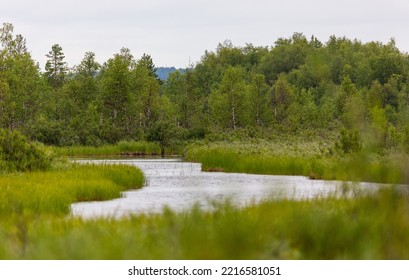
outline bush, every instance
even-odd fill
[[[7,172],[24,171],[45,170],[50,168],[52,160],[51,154],[47,153],[46,149],[38,144],[28,141],[27,138],[17,131],[0,129],[0,166],[2,170]]]
[[[361,139],[358,131],[354,130],[347,130],[343,128],[344,129],[341,129],[339,138],[335,145],[336,149],[346,154],[351,153],[359,152],[361,150],[362,146]]]

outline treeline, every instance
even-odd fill
[[[314,37],[307,39],[303,34],[297,33],[288,38],[280,38],[270,47],[257,47],[250,44],[238,48],[227,41],[218,45],[215,51],[206,51],[198,63],[183,73],[173,72],[164,83],[157,78],[152,58],[146,54],[137,60],[126,47],[102,64],[97,63],[94,53],[88,52],[77,66],[69,69],[64,60],[63,49],[58,45],[53,46],[47,57],[46,71],[42,72],[27,50],[24,38],[20,35],[14,36],[12,24],[4,24],[0,31],[2,48],[0,54],[0,127],[19,130],[31,139],[53,145],[97,145],[125,140],[139,140],[158,141],[163,147],[177,140],[198,139],[228,131],[240,131],[246,135],[254,137],[277,133],[291,133],[307,130],[340,131],[344,151],[361,149],[363,141],[365,146],[375,148],[409,148],[409,56],[398,50],[393,39],[386,44],[375,42],[363,43],[359,41],[331,36],[325,44]]]

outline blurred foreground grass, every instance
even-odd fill
[[[373,195],[356,194],[355,198],[333,197],[302,201],[286,200],[266,201],[257,205],[249,205],[243,208],[236,208],[227,202],[217,205],[214,211],[208,212],[201,210],[197,207],[182,213],[176,213],[166,208],[162,214],[129,216],[118,220],[101,218],[88,220],[60,215],[37,216],[30,212],[21,215],[3,216],[0,225],[0,258],[5,259],[409,259],[409,212],[408,195],[394,188],[384,188]]]

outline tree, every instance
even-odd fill
[[[3,23],[3,27],[1,28],[0,29],[0,41],[2,46],[7,53],[11,55],[22,55],[27,53],[26,41],[24,37],[20,34],[16,35],[14,39],[13,33],[14,29],[14,28],[12,24],[8,23]]]
[[[373,107],[370,112],[371,122],[370,130],[371,128],[370,134],[368,138],[369,143],[377,148],[384,147],[386,144],[386,138],[387,134],[388,122],[386,116],[386,110],[382,108],[377,107]]]
[[[71,95],[75,101],[77,105],[81,110],[85,110],[88,106],[90,102],[95,102],[99,94],[99,87],[97,79],[101,66],[95,59],[95,53],[91,52],[86,52],[80,64],[76,67],[76,71],[74,74],[74,78],[67,83],[71,83],[73,88]]]
[[[130,69],[132,61],[127,54],[126,55],[122,52],[117,54],[112,58],[107,61],[102,70],[101,77],[101,98],[102,112],[105,130],[105,140],[109,142],[116,142],[126,137],[126,131],[130,132],[130,126],[132,122],[128,119],[130,113],[129,111],[132,101],[131,95],[132,85],[132,75]]]
[[[390,77],[395,74],[403,74],[403,65],[407,63],[402,60],[402,55],[395,49],[391,50],[384,46],[384,53],[375,57],[371,61],[371,66],[373,71],[372,74],[372,80],[378,80],[382,84],[387,83]]]
[[[284,121],[288,114],[287,110],[292,102],[294,101],[294,92],[293,88],[289,82],[284,74],[281,74],[276,81],[272,87],[270,98],[270,105],[272,109],[274,117],[280,123]]]
[[[165,154],[165,148],[171,147],[173,145],[181,138],[181,131],[184,130],[177,126],[172,118],[175,114],[174,106],[166,96],[162,96],[159,101],[159,107],[158,118],[147,130],[147,140],[156,142],[160,145],[161,149],[161,156],[163,157]]]
[[[186,82],[185,75],[178,71],[174,71],[176,72],[171,73],[168,78],[163,88],[164,90],[164,94],[168,97],[171,102],[175,104],[177,109],[177,113],[175,117],[176,124],[186,128],[190,127],[189,126],[190,114],[190,110],[188,94]]]
[[[137,63],[137,67],[145,67],[148,71],[149,75],[158,79],[156,72],[157,69],[155,65],[151,56],[147,54],[144,53]]]
[[[252,122],[257,126],[263,126],[267,125],[268,121],[268,86],[265,82],[265,76],[261,74],[257,74],[252,77],[252,80],[249,89],[250,105],[252,116]]]
[[[3,27],[1,28],[0,29],[0,38],[1,44],[4,49],[9,49],[12,44],[13,38],[13,32],[14,28],[12,24],[8,23],[3,23]]]
[[[18,129],[27,135],[31,135],[32,127],[35,123],[36,119],[43,109],[44,96],[46,95],[47,90],[40,73],[37,65],[31,57],[29,53],[19,54],[15,53],[11,54],[3,51],[0,57],[0,106],[2,106],[1,126],[5,128]]]
[[[274,82],[278,77],[282,73],[288,73],[295,69],[297,69],[305,63],[305,59],[312,48],[305,37],[302,33],[294,33],[292,37],[288,39],[280,38],[275,42],[275,47],[271,49],[271,51],[261,59],[260,64],[258,68],[261,73],[265,75],[268,82]]]
[[[76,70],[78,74],[87,77],[95,77],[102,66],[95,60],[95,53],[91,52],[86,52],[82,61],[81,61],[80,65],[78,65]]]
[[[9,86],[7,82],[4,78],[0,78],[0,127],[8,127],[9,119],[9,104],[8,104],[10,92]]]
[[[152,74],[151,70],[144,64],[140,64],[138,63],[136,68],[134,71],[134,89],[133,96],[137,105],[137,111],[139,111],[139,127],[143,129],[149,128],[152,123],[157,119],[159,106],[159,81]]]
[[[225,72],[221,82],[217,90],[213,91],[209,100],[212,112],[213,118],[222,128],[229,128],[234,130],[240,127],[244,127],[248,122],[248,87],[243,78],[243,68],[230,66]]]
[[[64,82],[67,72],[67,65],[64,60],[65,56],[60,45],[56,44],[53,45],[51,50],[46,56],[48,59],[45,66],[45,70],[46,70],[45,74],[50,84],[55,90],[62,86]]]

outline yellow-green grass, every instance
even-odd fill
[[[9,219],[7,223],[0,223],[0,258],[7,259],[409,259],[409,209],[408,196],[393,188],[388,188],[371,195],[357,195],[354,199],[334,197],[302,201],[286,200],[265,201],[260,204],[239,208],[233,206],[227,202],[218,205],[214,211],[203,211],[196,207],[180,214],[166,209],[162,214],[130,216],[119,220],[109,219],[84,220],[79,218],[69,218],[55,217],[51,219],[34,219],[26,216]]]
[[[138,188],[142,186],[144,178],[141,171],[131,166],[113,165],[86,165],[72,164],[67,167],[43,172],[12,173],[0,176],[0,217],[7,217],[11,215],[23,215],[28,214],[32,215],[49,214],[54,215],[69,214],[70,204],[80,201],[88,201],[112,199],[120,196],[120,192],[130,188]]]

